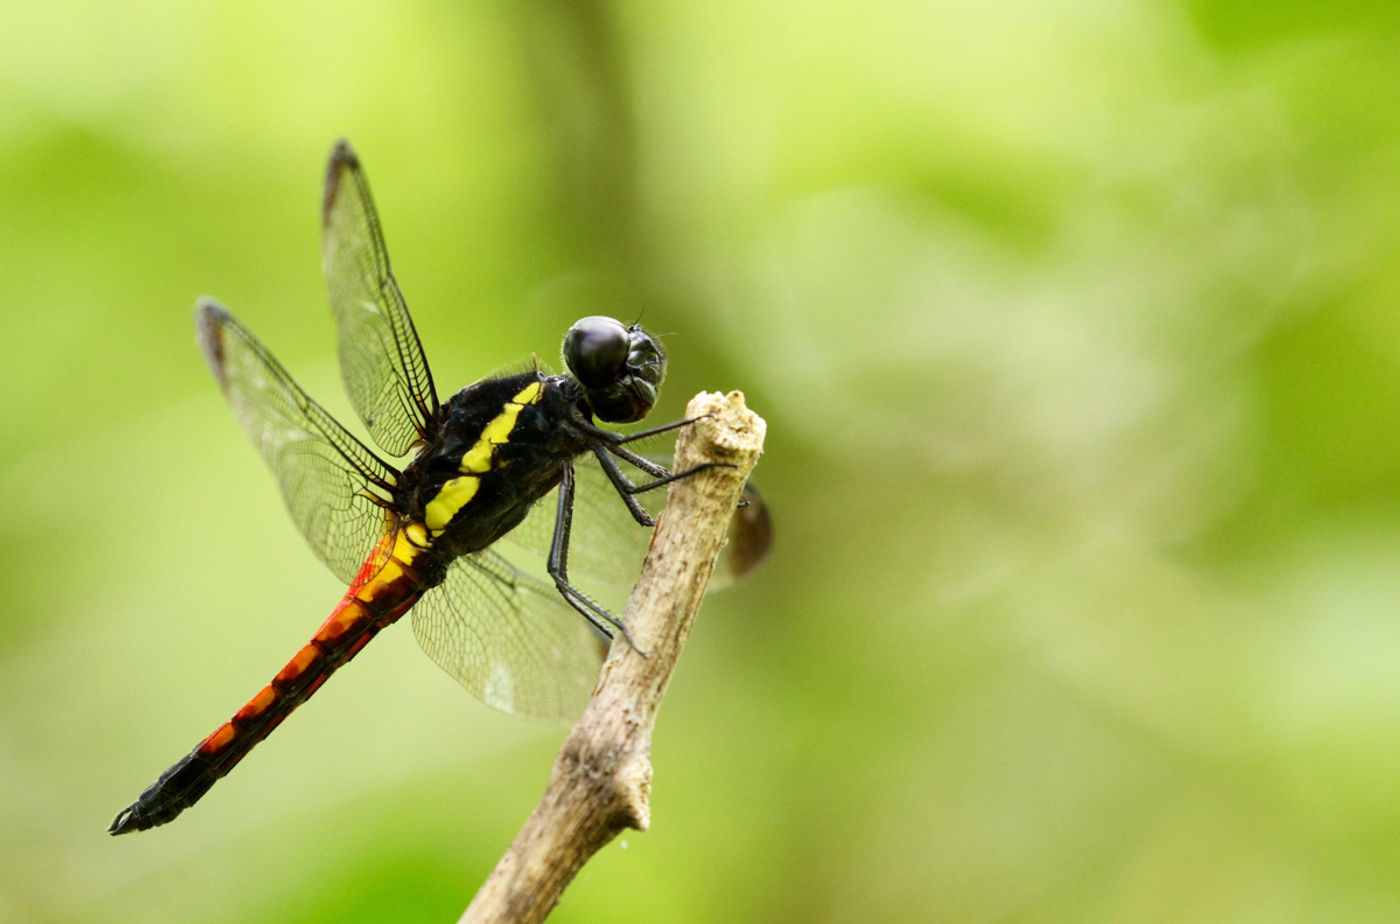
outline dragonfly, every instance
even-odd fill
[[[260,340],[215,299],[200,298],[196,311],[197,340],[240,424],[272,471],[294,522],[313,551],[349,588],[313,636],[246,704],[166,771],[111,823],[110,835],[140,831],[170,822],[197,801],[380,631],[410,612],[414,632],[425,653],[483,702],[512,714],[566,720],[579,713],[595,684],[607,641],[626,628],[604,605],[578,587],[570,575],[571,558],[600,573],[634,567],[622,549],[644,547],[654,519],[638,497],[705,467],[673,472],[628,444],[691,423],[684,421],[625,434],[598,425],[640,422],[655,405],[667,366],[663,345],[640,326],[597,315],[580,319],[567,330],[561,347],[567,373],[551,374],[536,361],[517,371],[483,378],[440,403],[424,351],[389,262],[380,223],[359,158],[343,139],[330,153],[322,201],[323,267],[337,329],[341,375],[350,401],[379,453],[355,436],[307,394]],[[744,571],[767,550],[767,512],[754,493],[736,518],[746,524],[730,558],[733,572]],[[496,547],[507,533],[544,559],[543,577],[531,576]],[[575,509],[598,508],[605,493],[620,498],[629,516],[596,516],[576,524]]]

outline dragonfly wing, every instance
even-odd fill
[[[389,263],[379,221],[361,165],[348,143],[342,140],[333,149],[328,166],[323,203],[323,269],[337,326],[342,377],[350,399],[374,441],[391,456],[403,456],[416,441],[428,438],[440,409],[423,349]]]
[[[576,459],[574,513],[571,526],[568,561],[570,578],[587,590],[600,582],[628,589],[636,580],[650,543],[652,530],[637,523],[628,512],[617,492],[592,455]],[[553,536],[559,495],[556,488],[535,504],[523,522],[506,536],[507,540],[540,561],[546,561]],[[648,499],[646,494],[638,498],[647,506]]]
[[[766,558],[771,548],[773,537],[773,528],[770,509],[754,486],[746,481],[742,495],[742,505],[736,510],[727,534],[727,543],[716,566],[711,587],[722,587],[746,576]]]
[[[300,388],[262,342],[213,299],[200,299],[197,310],[198,341],[236,416],[273,473],[292,518],[319,558],[342,580],[350,584],[386,529],[386,512],[397,473],[345,429]]]
[[[525,716],[570,721],[578,715],[595,686],[606,643],[579,614],[565,604],[554,589],[522,573],[490,551],[466,555],[452,562],[444,583],[428,591],[411,610],[413,630],[421,646],[432,659],[482,701],[505,712]]]
[[[618,493],[595,459],[586,456],[575,463],[575,502],[568,561],[570,577],[581,587],[589,590],[601,583],[629,589],[636,580],[650,544],[652,529],[641,526],[628,514]],[[727,543],[713,572],[709,589],[719,590],[746,575],[766,556],[770,545],[772,529],[768,508],[754,488],[746,484],[741,505],[730,524]],[[546,560],[553,535],[557,509],[557,488],[534,505],[527,518],[505,538],[538,560]],[[653,514],[664,499],[661,489],[638,497]],[[646,457],[665,466],[670,460],[649,452]],[[632,480],[642,482],[653,477],[638,471]],[[601,595],[612,605],[619,606],[617,599],[610,599],[605,588]]]

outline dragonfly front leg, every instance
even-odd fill
[[[654,525],[654,521],[635,499],[635,495],[648,492],[680,479],[685,478],[707,469],[718,467],[733,467],[730,463],[716,462],[704,462],[680,472],[673,472],[619,445],[607,444],[593,444],[592,449],[604,471],[639,523],[649,527]],[[653,476],[653,480],[636,485],[620,468],[611,455],[615,455]]]

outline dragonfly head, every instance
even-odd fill
[[[563,343],[563,358],[570,371],[583,387],[586,398],[593,412],[600,420],[616,423],[632,422],[642,419],[654,407],[665,372],[666,357],[660,343],[635,323],[629,327],[610,317],[591,316],[579,320],[568,330]]]

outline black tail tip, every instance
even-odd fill
[[[136,831],[144,830],[151,825],[144,824],[137,813],[135,804],[122,810],[116,817],[108,829],[109,835],[115,836]]]

